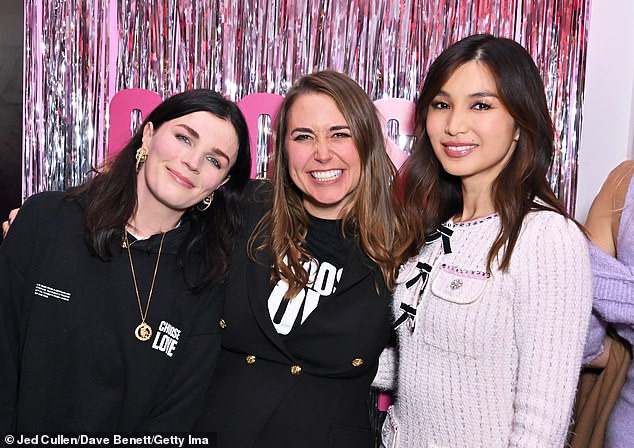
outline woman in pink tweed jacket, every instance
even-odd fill
[[[428,71],[416,108],[419,138],[399,182],[404,211],[411,230],[404,252],[410,257],[399,274],[393,305],[397,328],[399,356],[395,404],[390,408],[383,430],[383,443],[389,447],[562,447],[566,441],[592,299],[591,275],[586,238],[552,191],[546,178],[553,151],[553,131],[540,74],[529,54],[516,41],[477,34],[455,44],[441,54]]]

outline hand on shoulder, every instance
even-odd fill
[[[20,208],[17,208],[12,210],[9,214],[8,219],[2,223],[2,227],[3,237],[6,237],[7,234],[11,225],[18,213],[19,209]]]

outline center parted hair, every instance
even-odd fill
[[[90,250],[105,261],[111,257],[111,242],[120,241],[128,221],[134,214],[137,207],[137,175],[135,167],[135,155],[138,148],[142,146],[143,128],[150,121],[156,130],[166,122],[195,112],[204,111],[229,122],[236,132],[238,139],[238,148],[236,161],[229,171],[229,180],[216,191],[211,206],[203,213],[192,207],[186,211],[182,218],[191,222],[190,231],[179,252],[179,264],[182,268],[189,256],[201,257],[203,262],[196,279],[186,278],[194,292],[226,278],[234,238],[241,226],[242,221],[238,204],[243,189],[249,179],[251,162],[247,123],[236,104],[226,99],[216,92],[206,89],[194,89],[171,96],[152,110],[128,143],[114,159],[107,162],[103,170],[87,183],[69,193],[70,197],[85,197],[86,202],[84,239]]]
[[[461,179],[447,173],[435,155],[425,128],[430,103],[455,71],[467,62],[476,61],[484,65],[495,79],[499,99],[512,117],[520,131],[519,140],[513,155],[492,186],[493,203],[501,221],[501,229],[488,255],[488,268],[501,249],[505,248],[500,263],[500,269],[507,270],[524,217],[530,210],[549,209],[568,217],[565,207],[555,196],[547,180],[547,175],[554,151],[554,133],[541,76],[530,54],[518,43],[509,39],[480,34],[467,37],[448,48],[431,65],[416,104],[416,121],[418,139],[411,155],[399,174],[396,197],[400,199],[408,231],[401,242],[400,252],[404,258],[415,255],[424,243],[425,237],[445,221],[463,211]]]
[[[395,169],[387,154],[380,120],[374,104],[360,86],[345,74],[327,70],[304,76],[296,82],[285,97],[277,118],[273,176],[273,196],[272,211],[265,215],[255,236],[265,232],[269,235],[265,244],[271,252],[274,264],[273,277],[280,277],[290,283],[286,298],[293,298],[308,282],[308,274],[301,263],[311,258],[306,250],[306,237],[309,220],[302,199],[302,192],[296,187],[291,179],[288,168],[287,140],[289,112],[299,97],[309,93],[326,95],[334,101],[348,124],[353,141],[359,153],[361,171],[359,183],[342,212],[342,230],[350,237],[357,239],[363,252],[378,265],[388,287],[392,289],[398,264],[394,259],[392,251],[397,231],[397,225],[389,187],[395,174]]]

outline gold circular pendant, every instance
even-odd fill
[[[146,341],[150,339],[152,335],[152,329],[147,323],[143,322],[137,326],[135,330],[135,336],[141,341]]]

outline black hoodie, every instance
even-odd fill
[[[135,329],[141,322],[127,251],[113,244],[113,260],[105,262],[90,254],[82,236],[83,208],[78,200],[64,200],[64,193],[42,193],[26,201],[0,249],[0,432],[53,431],[188,431],[197,416],[218,356],[221,332],[222,294],[220,288],[210,289],[198,295],[191,295],[176,261],[177,250],[189,230],[186,222],[166,234],[147,319],[153,331],[152,337],[144,343],[135,337]],[[161,236],[155,235],[149,239],[136,241],[130,236],[132,254],[142,308],[145,309]]]

